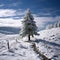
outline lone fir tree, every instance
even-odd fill
[[[37,32],[37,27],[35,23],[34,19],[31,13],[30,9],[28,9],[26,13],[22,22],[23,26],[21,30],[21,33],[20,33],[22,37],[28,36],[28,40],[30,41],[30,36],[34,37],[34,35],[38,35]]]

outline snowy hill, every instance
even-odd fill
[[[51,28],[53,29],[44,30],[39,32],[37,32],[41,35],[39,36],[34,37],[37,39],[36,42],[36,44],[41,53],[48,57],[49,58],[54,58],[54,60],[60,60],[60,28]]]
[[[51,29],[45,30],[38,32],[40,35],[38,38],[44,40],[51,42],[56,42],[54,43],[60,44],[59,41],[60,43],[60,28],[55,28]]]
[[[23,38],[22,40],[18,34],[9,34],[11,35],[7,34],[4,34],[0,33],[0,60],[42,60],[42,58],[41,56],[40,58],[38,53],[37,55],[31,46],[31,43],[25,42],[23,41],[27,41],[27,38]],[[60,28],[55,28],[51,29],[45,30],[38,32],[40,35],[38,36],[34,36],[36,37],[32,39],[32,38],[30,39],[35,40],[33,42],[35,43],[40,52],[41,53],[45,55],[46,57],[51,58],[55,60],[60,60]],[[7,46],[7,40],[8,40],[10,45],[11,51],[11,52],[8,51]],[[8,27],[7,29],[9,29]],[[16,41],[17,40],[19,41]]]
[[[0,33],[0,60],[41,60],[38,55],[39,54],[36,54],[31,46],[31,44],[27,42],[23,42],[23,40],[22,39],[18,39],[21,37],[17,34],[4,34]],[[10,49],[10,51],[8,51],[8,47],[7,49],[8,45],[7,47],[7,41],[9,41]],[[19,41],[16,41],[17,40]]]

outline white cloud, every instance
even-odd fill
[[[38,28],[39,29],[47,27],[46,26],[46,24],[56,22],[60,20],[60,16],[52,17],[39,17],[35,16],[34,19],[35,17],[36,24]]]
[[[0,17],[12,16],[17,15],[15,14],[16,10],[10,9],[0,9]]]
[[[20,15],[24,15],[25,11],[21,9],[18,10],[14,10],[14,9],[0,9],[0,26],[11,26],[11,27],[21,27],[22,26],[21,21],[23,20],[20,18],[19,20],[18,18]],[[6,17],[6,18],[3,18],[3,17]],[[13,16],[15,16],[14,18]],[[10,18],[8,18],[9,16]],[[11,16],[11,17],[10,17]],[[12,17],[12,18],[11,18]]]
[[[37,24],[38,29],[44,28],[47,23],[48,25],[48,22],[55,22],[60,20],[60,16],[52,17],[38,17],[38,15],[34,14],[33,13],[34,19],[36,22],[36,26]],[[8,18],[3,19],[5,18],[0,18],[0,26],[8,26],[17,27],[21,27],[22,25],[21,20],[22,22],[22,18],[17,20],[18,19]],[[7,9],[3,10],[5,9],[0,9],[0,17],[15,16],[18,18],[17,14],[18,15],[25,15],[26,11],[24,9],[24,11],[20,9],[16,11],[16,10],[11,9]]]
[[[15,20],[11,18],[6,18],[4,19],[0,18],[0,26],[4,26],[15,27],[22,27],[22,22],[21,24],[22,19],[16,20]]]
[[[60,20],[60,16],[54,17],[39,17],[35,16],[34,18],[36,19],[34,19],[36,22],[36,26],[37,24],[38,29],[40,29],[44,28],[47,23],[50,22],[55,22]],[[4,26],[17,27],[22,27],[22,22],[20,22],[24,19],[17,19],[19,20],[15,19],[9,18],[2,19],[4,18],[0,18],[0,26]]]
[[[17,15],[21,16],[19,15],[24,15],[25,11],[24,11],[21,9],[17,10],[11,9],[0,9],[0,17],[8,17],[12,16],[10,17],[15,16],[19,16]]]

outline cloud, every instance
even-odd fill
[[[34,21],[35,21],[38,28],[38,30],[44,29],[48,23],[52,23],[55,22],[60,21],[60,16],[54,17],[40,17],[34,16]],[[22,26],[22,22],[20,22],[24,19],[20,19],[16,20],[18,19],[8,18],[4,18],[6,19],[0,18],[0,26],[8,26],[13,27],[17,27],[21,28]]]
[[[24,15],[25,11],[21,9],[16,10],[12,9],[0,9],[0,18],[17,18],[18,17],[19,18]]]
[[[0,9],[0,17],[12,16],[17,15],[15,13],[16,11],[12,9]]]
[[[44,29],[46,26],[46,25],[54,23],[58,21],[60,21],[60,16],[52,17],[39,17],[36,15],[33,17],[36,19],[34,19],[36,22],[36,24],[38,28],[38,30]]]
[[[12,0],[8,1],[10,0],[6,1],[5,0],[5,4],[3,0],[3,2],[1,2],[0,7],[6,7],[4,6],[11,7],[16,7],[22,4],[22,3],[23,2],[19,1],[14,2],[16,1],[13,2]],[[8,2],[8,3],[7,4],[7,2]]]
[[[27,11],[20,9],[16,10],[12,9],[0,9],[0,26],[8,26],[17,27],[21,27],[22,25],[21,20],[22,22],[22,17],[25,13]]]
[[[25,15],[26,11],[27,10],[18,9],[20,10],[8,9],[0,9],[0,26],[7,26],[18,27],[22,27],[22,23],[20,22],[24,19],[22,17]],[[46,26],[47,25],[51,23],[52,23],[56,22],[60,20],[60,16],[51,17],[53,16],[49,17],[48,16],[46,17],[42,17],[37,14],[32,14],[34,17],[35,22],[36,20],[36,24],[38,28],[38,30],[44,29]],[[44,15],[48,15],[50,14],[46,14]],[[5,17],[7,18],[2,18]],[[8,19],[8,17],[9,17],[9,18]],[[20,17],[21,17],[21,18],[20,19]]]
[[[11,18],[4,18],[6,19],[0,18],[0,27],[3,26],[13,27],[17,27],[21,28],[22,26],[22,22],[21,24],[22,19],[16,20],[15,20]]]

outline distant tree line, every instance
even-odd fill
[[[46,28],[47,29],[55,28],[60,27],[60,21],[59,21],[56,23],[47,25]]]

